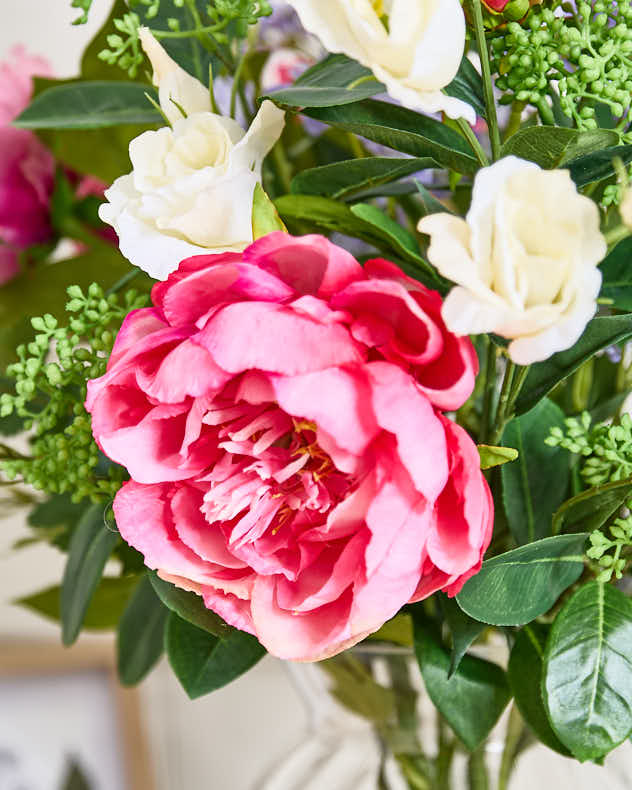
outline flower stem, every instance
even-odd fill
[[[480,165],[484,167],[489,165],[489,160],[479,141],[467,120],[461,118],[457,120],[457,124],[468,141],[478,160]]]
[[[482,11],[481,0],[471,0],[474,23],[474,30],[481,63],[488,129],[489,129],[492,154],[492,160],[497,161],[501,155],[501,141],[494,96],[488,47],[486,38]]]
[[[498,790],[508,790],[509,783],[515,764],[518,753],[518,745],[522,737],[524,730],[524,723],[520,714],[515,704],[514,704],[511,710],[507,726],[505,745],[502,756],[498,779]]]
[[[237,67],[234,74],[232,88],[231,86],[230,105],[230,117],[235,118],[237,94],[238,87],[240,83],[242,73],[250,50],[246,47],[243,51],[239,59]]]
[[[124,275],[110,288],[106,291],[105,295],[106,297],[117,293],[125,287],[141,273],[141,269],[135,267]]]
[[[618,242],[631,235],[630,230],[624,225],[619,225],[605,232],[604,236],[609,247],[616,245]]]
[[[497,353],[495,344],[488,338],[485,373],[485,380],[483,400],[483,408],[481,420],[480,443],[486,443],[490,432],[490,424],[496,376],[496,357]]]
[[[489,780],[487,768],[485,761],[485,755],[484,746],[482,746],[470,754],[468,765],[468,772],[469,786],[470,790],[489,790]]]
[[[508,420],[508,407],[511,396],[513,380],[516,367],[513,362],[508,361],[503,380],[498,405],[495,422],[495,428],[490,441],[491,445],[496,445],[501,439],[504,428]]]

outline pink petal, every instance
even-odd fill
[[[231,373],[239,373],[251,369],[295,375],[334,366],[361,361],[361,354],[346,329],[337,324],[326,326],[278,305],[260,302],[233,303],[225,307],[211,318],[206,326],[193,340],[208,350],[220,367]]]
[[[348,252],[319,235],[309,235],[297,238],[282,232],[274,232],[256,241],[243,252],[244,260],[274,274],[300,294],[309,294],[327,298],[355,280],[365,279],[362,267]]]
[[[392,364],[383,362],[372,362],[367,365],[371,376],[373,393],[373,406],[379,425],[396,437],[398,455],[411,477],[418,491],[433,503],[445,486],[448,476],[447,449],[445,431],[428,400],[415,384],[408,374]]]

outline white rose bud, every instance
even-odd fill
[[[372,70],[376,78],[383,82],[391,96],[409,108],[431,113],[443,111],[451,118],[466,118],[472,125],[476,120],[473,108],[463,101],[446,95],[441,91],[456,77],[464,51],[465,41],[465,19],[460,0],[289,0],[289,4],[294,7],[307,31],[316,35],[330,52],[343,53]]]
[[[543,360],[574,345],[595,313],[601,281],[598,265],[607,252],[606,242],[600,231],[598,208],[590,199],[579,194],[567,170],[544,171],[536,164],[510,156],[478,172],[474,184],[471,207],[465,220],[445,213],[431,215],[420,220],[419,230],[432,238],[427,256],[440,273],[457,284],[445,299],[442,314],[448,329],[460,335],[492,332],[512,340],[507,350],[514,363],[525,365]]]
[[[116,229],[122,254],[155,279],[164,279],[177,268],[181,260],[194,255],[242,250],[252,242],[252,203],[255,186],[261,179],[262,160],[279,138],[284,127],[284,113],[269,101],[264,101],[247,134],[234,120],[212,113],[209,92],[201,83],[178,66],[146,29],[141,35],[143,45],[151,61],[162,110],[173,126],[145,132],[132,141],[129,148],[133,171],[117,179],[104,194],[109,202],[100,206],[99,217]]]

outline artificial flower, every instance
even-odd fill
[[[108,457],[126,466],[132,478],[117,495],[114,506],[119,532],[163,578],[202,595],[206,605],[234,626],[255,634],[272,654],[288,659],[313,660],[334,654],[376,630],[405,604],[442,589],[454,595],[479,568],[490,538],[493,506],[474,443],[462,429],[442,415],[438,409],[457,409],[472,393],[477,361],[469,340],[451,336],[441,320],[441,299],[385,260],[374,260],[362,267],[349,253],[320,236],[293,237],[276,232],[257,241],[242,253],[191,257],[152,292],[154,307],[130,313],[119,333],[105,376],[89,383],[87,403],[96,440]]]
[[[43,242],[50,238],[52,231],[50,221],[50,199],[53,191],[55,165],[53,157],[32,132],[10,126],[11,122],[28,105],[33,90],[32,77],[36,74],[48,76],[51,72],[47,63],[43,58],[28,55],[22,47],[15,47],[11,52],[8,60],[0,64],[0,284],[7,282],[19,273],[19,253],[30,245]]]
[[[419,230],[432,238],[427,256],[441,273],[456,284],[445,300],[442,313],[447,326],[458,335],[493,332],[512,341],[507,348],[511,359],[518,364],[525,365],[546,359],[554,353],[571,347],[579,338],[596,310],[601,281],[598,265],[606,254],[607,246],[600,229],[598,208],[590,199],[579,194],[567,170],[544,171],[534,163],[510,156],[478,172],[473,189],[471,206],[465,220],[446,213],[434,214],[420,220]]]
[[[112,225],[118,234],[121,253],[155,279],[165,279],[184,257],[210,251],[241,251],[252,241],[252,199],[256,184],[261,181],[262,160],[281,135],[285,114],[268,101],[264,101],[247,134],[234,120],[212,113],[208,90],[173,61],[146,29],[141,34],[143,44],[151,60],[162,110],[173,126],[145,132],[130,143],[131,173],[118,178],[105,193],[108,203],[101,206],[99,214],[102,220]]]
[[[295,8],[305,28],[317,36],[330,52],[341,52],[370,68],[377,79],[384,83],[389,94],[407,107],[433,113],[442,111],[452,118],[464,118],[475,123],[475,112],[467,103],[443,93],[443,89],[453,80],[459,69],[465,46],[465,17],[459,0],[337,0],[289,0],[291,6]]]

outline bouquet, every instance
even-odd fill
[[[164,652],[184,689],[194,699],[237,679],[267,653],[290,662],[320,662],[337,700],[370,720],[409,788],[449,789],[455,752],[467,755],[470,788],[488,787],[484,743],[506,708],[510,710],[497,787],[508,788],[516,758],[534,741],[576,760],[600,762],[632,734],[632,608],[629,575],[632,553],[632,292],[632,2],[536,0],[294,0],[274,6],[263,0],[116,0],[104,27],[84,53],[79,80],[41,79],[0,131],[32,147],[44,181],[19,161],[33,213],[12,232],[18,198],[0,202],[0,251],[12,264],[0,294],[7,371],[0,396],[1,430],[7,436],[27,431],[28,452],[8,440],[0,447],[8,497],[29,505],[30,540],[48,541],[69,555],[61,584],[20,602],[60,621],[63,644],[72,645],[83,628],[116,628],[119,675],[125,685],[141,681]],[[418,735],[416,670],[437,713],[437,748],[428,753]],[[51,262],[59,239],[75,239],[75,256]],[[483,657],[485,645],[501,643],[499,660]],[[92,0],[72,0],[85,22]],[[375,668],[376,654],[386,656],[386,680]]]

